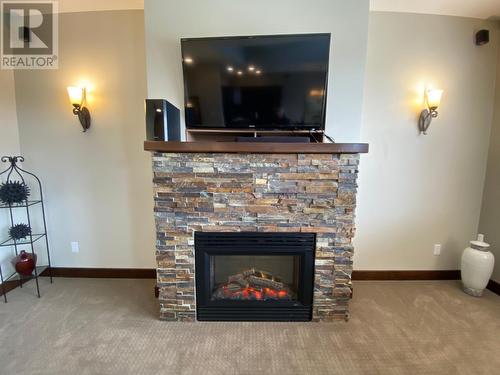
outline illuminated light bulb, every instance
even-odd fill
[[[250,70],[252,73],[255,69],[255,67],[251,65],[248,67],[249,72]]]
[[[243,73],[240,69],[237,73],[237,74],[241,76]]]
[[[235,69],[231,66],[229,66],[226,68],[228,72],[233,72],[234,70]]]
[[[442,89],[429,89],[427,90],[426,91],[426,101],[427,105],[430,110],[435,110],[439,107],[443,91]]]
[[[157,107],[156,112],[161,113],[162,111],[159,107],[158,109]]]
[[[258,75],[262,74],[261,73],[261,70],[257,70],[254,72]]]
[[[190,57],[186,57],[185,59],[184,57],[184,62],[187,64],[192,64],[194,62],[192,58]]]

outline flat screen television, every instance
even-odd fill
[[[277,129],[324,129],[328,74],[330,42],[330,34],[306,34],[294,35],[203,38],[181,39],[184,81],[186,127],[190,128]]]

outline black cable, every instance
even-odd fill
[[[324,132],[324,136],[332,143],[336,143],[335,140],[326,134]]]

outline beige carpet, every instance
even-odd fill
[[[42,299],[31,296],[33,285],[11,292],[9,304],[0,303],[0,374],[148,374],[352,374],[468,374],[500,374],[500,298],[489,292],[482,298],[473,298],[462,293],[457,282],[357,282],[351,307],[351,320],[347,323],[169,323],[156,320],[157,307],[153,295],[153,280],[65,279],[57,278],[52,285],[42,280]]]

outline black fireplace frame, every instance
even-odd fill
[[[310,321],[312,317],[313,294],[314,284],[314,263],[316,243],[316,233],[279,232],[194,232],[195,247],[196,299],[197,320],[202,321]],[[280,300],[264,301],[244,301],[210,300],[210,257],[215,255],[291,255],[299,257],[299,287],[297,291],[297,300],[291,301]]]

